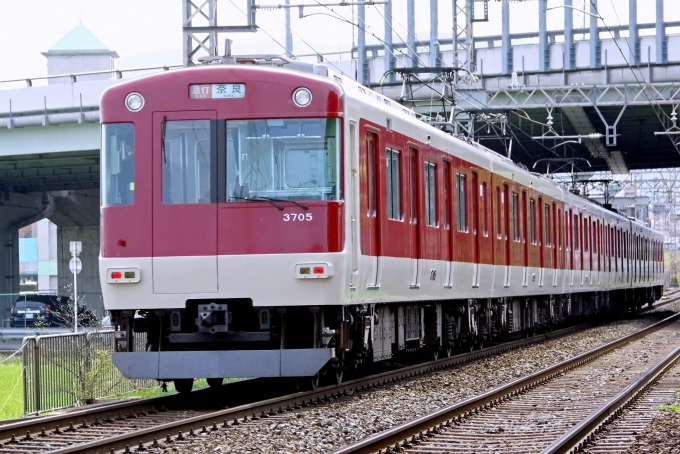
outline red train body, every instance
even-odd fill
[[[547,329],[572,317],[636,307],[660,297],[663,271],[662,234],[572,193],[550,180],[524,170],[483,147],[454,138],[416,119],[411,111],[322,66],[309,67],[311,73],[252,65],[221,65],[156,74],[111,87],[102,97],[102,228],[100,269],[105,304],[118,328],[114,361],[128,378],[176,379],[185,386],[193,377],[312,376],[327,372],[338,380],[345,369],[412,351],[449,352],[456,346],[471,347],[503,334]],[[144,336],[146,348],[135,352],[134,336]]]

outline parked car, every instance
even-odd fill
[[[20,296],[15,304],[10,310],[10,326],[15,327],[30,326],[70,327],[73,322],[73,312],[72,301],[69,296],[49,294],[32,294]],[[78,312],[79,326],[87,327],[92,326],[96,323],[96,316],[83,305],[78,306]]]
[[[19,327],[30,326],[32,327],[37,325],[48,326],[50,322],[50,317],[49,306],[44,303],[36,301],[25,300],[21,300],[16,302],[10,309],[9,323],[11,327]]]

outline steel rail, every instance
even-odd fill
[[[474,397],[459,402],[359,441],[336,450],[331,454],[366,454],[380,452],[384,448],[388,452],[393,452],[392,448],[399,450],[402,445],[411,443],[417,438],[436,433],[467,417],[498,405],[511,398],[524,393],[560,375],[566,371],[580,367],[619,347],[632,341],[645,336],[680,318],[680,313],[676,313],[648,327],[572,358],[559,363]]]
[[[97,418],[103,419],[109,415],[118,416],[133,413],[137,413],[156,408],[167,407],[173,407],[183,399],[183,395],[170,395],[150,398],[120,401],[98,405],[91,405],[75,410],[48,416],[37,417],[21,420],[16,420],[6,424],[0,425],[0,441],[10,440],[12,436],[23,436],[27,432],[36,433],[49,426],[56,426],[64,427],[73,422],[80,422],[84,419],[91,421]],[[251,380],[243,380],[222,385],[225,391],[230,390],[229,386],[233,386],[235,392],[245,384],[250,384]],[[196,399],[201,399],[203,395],[215,392],[214,387],[195,391],[192,395]]]
[[[552,444],[542,451],[542,454],[561,454],[575,452],[585,447],[595,434],[601,430],[604,426],[620,416],[622,412],[647,390],[680,359],[680,346],[615,396],[603,404],[593,413],[576,425]]]
[[[326,399],[331,395],[340,395],[381,385],[469,362],[481,358],[494,355],[551,339],[566,336],[584,328],[583,324],[550,332],[527,339],[522,339],[484,348],[484,349],[402,368],[396,371],[386,372],[346,382],[336,386],[319,389],[315,391],[276,398],[247,405],[242,405],[225,411],[219,418],[239,418],[279,407],[284,408],[319,399]],[[21,437],[28,433],[37,434],[44,428],[52,426],[66,427],[73,422],[104,420],[108,415],[119,416],[143,412],[149,409],[174,406],[176,402],[186,399],[186,395],[172,395],[146,399],[121,402],[86,408],[61,414],[11,422],[0,426],[0,441],[10,440],[14,437]],[[241,386],[248,384],[255,384],[258,379],[224,384],[221,389],[227,393],[238,392]],[[670,299],[640,310],[634,313],[641,313],[657,307],[678,301],[680,298],[672,294]],[[191,400],[200,400],[202,394],[215,393],[213,388],[192,392]],[[142,436],[140,440],[153,441]]]
[[[584,324],[524,339],[517,340],[475,351],[382,373],[345,382],[340,384],[311,391],[293,394],[217,411],[174,422],[54,450],[48,453],[57,454],[92,452],[107,453],[150,443],[149,447],[153,447],[164,440],[170,443],[174,440],[197,436],[199,432],[226,429],[231,426],[229,421],[249,420],[253,417],[266,417],[271,414],[287,412],[345,397],[353,393],[360,392],[398,381],[448,368],[475,360],[551,339],[565,336],[584,328]]]

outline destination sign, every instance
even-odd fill
[[[190,99],[226,99],[243,98],[245,97],[246,89],[245,84],[192,84],[190,87]]]

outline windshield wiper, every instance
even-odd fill
[[[294,204],[300,207],[305,210],[308,210],[308,206],[302,203],[292,200],[283,199],[275,198],[266,198],[269,200],[283,202],[289,202]]]
[[[235,199],[247,201],[266,201],[277,208],[280,212],[281,211],[285,208],[284,207],[278,204],[271,199],[264,197],[245,198],[245,197],[232,196],[231,199]]]

